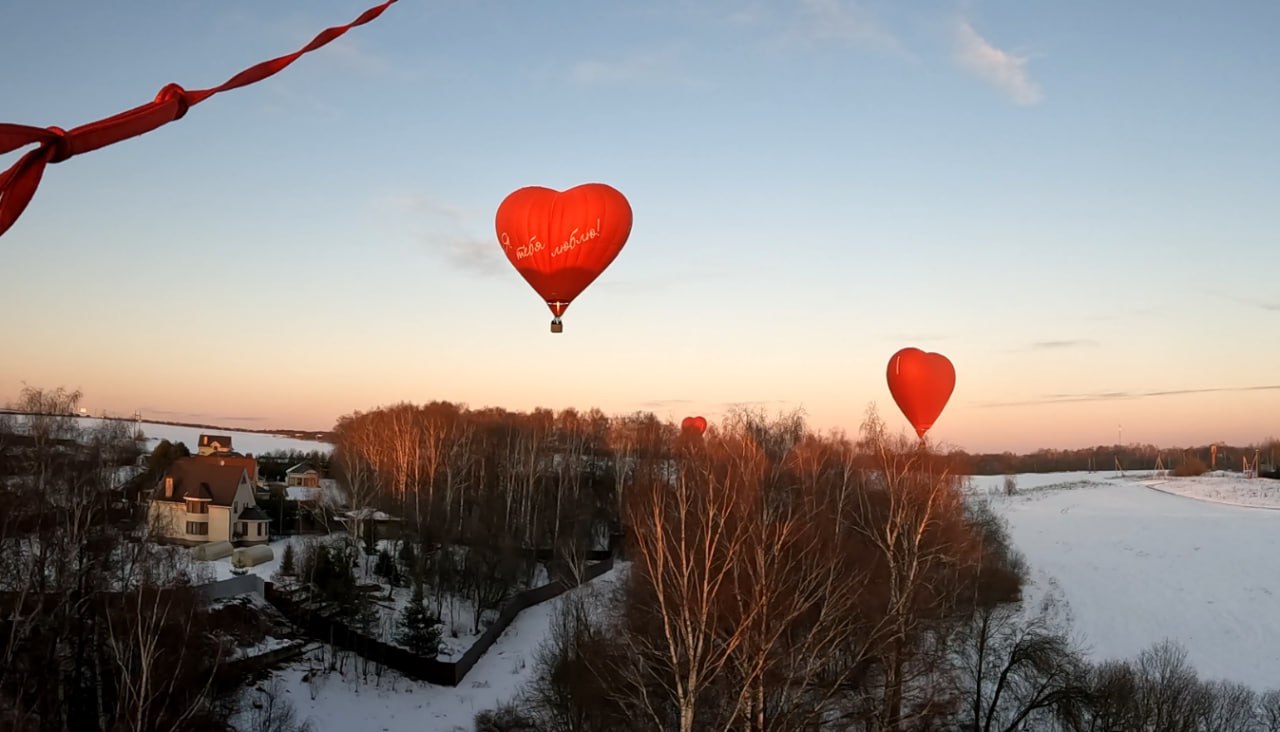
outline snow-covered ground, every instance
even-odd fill
[[[314,653],[276,672],[300,719],[310,720],[316,732],[347,732],[351,730],[384,730],[388,732],[428,730],[446,732],[474,730],[474,714],[512,700],[532,677],[537,650],[547,636],[555,614],[568,597],[579,594],[595,596],[612,591],[626,569],[621,565],[585,586],[522,611],[457,688],[437,686],[408,679],[389,669],[383,672],[381,679],[358,682],[352,668],[356,660],[349,661],[346,676],[317,670],[323,667]]]
[[[239,453],[259,455],[270,452],[291,451],[311,452],[316,451],[327,453],[332,451],[333,445],[326,442],[303,440],[281,435],[220,429],[190,427],[147,422],[143,421],[139,424],[147,440],[147,450],[153,449],[161,439],[168,439],[171,443],[182,442],[195,454],[200,434],[218,434],[232,437],[232,448]],[[97,418],[79,418],[84,429],[94,429],[103,422]],[[131,430],[134,423],[124,422]]]
[[[426,608],[441,619],[442,648],[438,658],[447,661],[455,660],[468,651],[497,615],[494,611],[487,611],[482,618],[480,634],[474,632],[474,604],[470,599],[446,593],[440,594],[427,587]],[[411,599],[412,587],[389,588],[385,581],[373,573],[377,557],[362,555],[356,571],[357,582],[363,585],[378,583],[384,589],[371,597],[379,614],[376,636],[385,642],[395,644],[394,638],[400,614]],[[274,558],[257,566],[246,568],[246,573],[255,574],[267,581],[274,582],[287,545],[292,544],[295,550],[295,563],[301,563],[305,543],[348,539],[346,534],[333,534],[325,536],[291,536],[269,542]],[[235,577],[231,556],[220,559],[195,563],[212,580],[223,580]],[[546,584],[548,578],[545,566],[539,563],[530,582],[521,584],[515,591]],[[385,548],[395,557],[399,549],[392,541],[379,541],[379,549]]]
[[[1166,637],[1182,643],[1201,677],[1235,679],[1259,690],[1280,687],[1280,570],[1273,558],[1280,555],[1280,512],[1225,504],[1254,502],[1280,488],[1280,482],[1224,474],[1192,478],[1157,478],[1150,473],[1077,472],[1016,475],[1018,495],[1004,496],[1004,476],[975,476],[968,483],[975,497],[986,497],[1009,522],[1014,543],[1026,556],[1039,592],[1059,590],[1066,601],[1074,632],[1095,660],[1131,657]],[[431,686],[385,671],[380,682],[356,684],[351,675],[307,673],[321,664],[303,659],[277,672],[301,718],[311,719],[317,732],[353,730],[471,730],[475,713],[511,700],[532,677],[535,654],[565,596],[523,611],[459,688]],[[601,593],[615,586],[624,570],[620,568],[574,592]]]
[[[1014,545],[1025,554],[1040,591],[1055,585],[1067,600],[1077,636],[1090,648],[1092,658],[1129,658],[1166,637],[1182,643],[1201,676],[1237,680],[1259,689],[1280,687],[1280,522],[1280,512],[1223,504],[1256,501],[1255,493],[1280,489],[1280,483],[1264,479],[1248,480],[1231,474],[1186,478],[1155,478],[1149,474],[1121,477],[1106,472],[1017,475],[1019,495],[1003,496],[1003,476],[974,477],[975,492],[989,492],[993,507],[1009,520]]]
[[[1246,479],[1239,473],[1220,472],[1193,477],[1153,478],[1141,481],[1143,485],[1164,492],[1195,499],[1232,505],[1260,508],[1280,509],[1280,480],[1266,479]]]

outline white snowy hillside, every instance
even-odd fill
[[[1260,690],[1280,685],[1280,510],[1280,481],[1221,473],[1191,478],[1083,473],[1014,475],[1019,494],[1004,496],[1004,476],[972,477],[974,494],[988,494],[994,508],[1009,521],[1014,545],[1025,554],[1039,592],[1056,585],[1069,604],[1075,634],[1085,642],[1093,659],[1129,658],[1166,637],[1182,643],[1201,678],[1227,678]]]

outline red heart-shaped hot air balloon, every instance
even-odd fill
[[[524,187],[509,194],[498,208],[495,222],[498,240],[510,262],[546,303],[553,313],[552,332],[561,332],[560,318],[569,305],[618,255],[628,239],[632,225],[632,210],[626,198],[614,188],[601,183],[588,183],[561,192],[543,187]]]
[[[936,353],[927,353],[917,348],[909,347],[896,352],[889,361],[887,372],[888,385],[894,400],[922,439],[940,415],[954,390],[956,376],[954,366],[946,357]]]
[[[695,431],[699,434],[703,434],[707,427],[707,420],[701,416],[691,416],[683,419],[681,425],[682,431]]]

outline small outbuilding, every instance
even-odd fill
[[[196,545],[191,551],[194,558],[198,560],[210,561],[224,558],[233,554],[234,549],[231,542],[223,540]]]
[[[234,549],[232,557],[232,563],[233,567],[244,568],[256,566],[272,560],[274,556],[273,550],[268,545],[259,545]]]

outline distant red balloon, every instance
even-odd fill
[[[946,357],[936,353],[928,353],[916,348],[904,348],[893,355],[888,364],[887,375],[889,389],[896,403],[912,425],[921,439],[939,417],[953,392],[956,378],[954,366]]]
[[[588,183],[561,192],[543,187],[524,187],[509,194],[498,208],[495,222],[498,240],[510,262],[546,303],[553,314],[552,332],[561,332],[561,317],[571,302],[611,264],[626,243],[632,227],[632,210],[626,198],[614,188],[600,183]]]
[[[683,431],[695,431],[699,434],[704,434],[708,424],[705,418],[701,416],[691,416],[683,419],[681,426]]]

